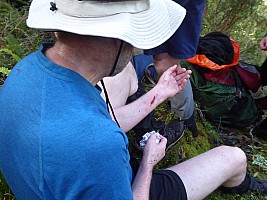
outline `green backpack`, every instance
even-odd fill
[[[246,127],[254,123],[261,118],[262,110],[256,105],[255,101],[247,87],[242,83],[238,74],[231,70],[229,71],[230,75],[228,76],[234,76],[236,81],[236,86],[226,85],[213,81],[207,81],[204,77],[200,75],[197,69],[192,64],[188,63],[186,68],[193,70],[190,79],[192,86],[194,96],[194,100],[200,104],[201,108],[205,115],[208,120],[224,124],[236,126],[241,127]]]

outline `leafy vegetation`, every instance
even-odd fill
[[[227,34],[233,39],[240,44],[241,48],[241,59],[248,63],[258,65],[260,66],[266,57],[266,52],[261,51],[258,44],[266,32],[267,30],[266,14],[267,0],[246,0],[242,1],[234,0],[233,1],[227,0],[220,0],[214,1],[208,0],[205,9],[204,13],[202,35],[206,34],[213,31],[219,31]]]
[[[1,77],[5,78],[8,74],[10,70],[17,62],[28,54],[37,49],[42,41],[52,40],[49,33],[45,33],[38,31],[32,30],[27,27],[25,21],[26,23],[28,8],[28,1],[19,0],[21,1],[8,1],[8,3],[0,2],[0,29],[2,30],[0,34],[0,71]],[[16,6],[17,8],[13,7]]]
[[[226,33],[241,45],[241,59],[246,62],[260,66],[263,61],[266,57],[266,53],[259,50],[258,44],[261,39],[267,30],[267,15],[266,10],[267,4],[267,0],[246,0],[242,1],[234,0],[216,0],[218,1],[207,0],[206,6],[203,19],[203,27],[201,36],[213,31],[218,31]],[[191,133],[187,131],[181,141],[170,150],[162,161],[158,164],[157,168],[164,168],[178,163],[204,152],[213,147],[221,144],[225,144],[238,146],[244,150],[248,157],[249,167],[254,176],[267,179],[267,160],[267,142],[259,140],[253,137],[248,129],[235,129],[226,127],[218,126],[207,121],[198,109],[196,109],[197,126],[204,135],[196,138],[192,138]],[[0,1],[0,29],[2,30],[0,34],[0,87],[14,65],[21,59],[33,51],[37,49],[42,41],[52,40],[50,33],[44,33],[27,28],[26,22],[29,0],[7,0],[5,1]],[[234,195],[226,195],[216,191],[206,198],[208,200],[241,200],[264,200],[263,196],[256,193],[248,193],[242,196]],[[0,199],[15,199],[0,171]],[[167,122],[174,117],[173,113],[169,112],[167,104],[163,104],[155,110],[158,118]],[[129,132],[129,139],[131,142],[130,150],[139,158],[141,157],[140,152],[135,150],[134,132]]]

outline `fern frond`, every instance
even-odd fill
[[[14,58],[16,62],[20,61],[21,59],[19,56],[12,52],[14,51],[11,50],[6,48],[2,48],[1,50],[0,48],[0,52],[3,52],[9,54]]]

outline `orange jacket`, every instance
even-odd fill
[[[234,58],[232,62],[232,63],[225,65],[219,65],[208,59],[205,55],[201,54],[197,54],[197,55],[191,58],[187,59],[188,62],[194,64],[201,66],[205,68],[207,68],[215,71],[223,68],[228,68],[237,65],[239,60],[240,54],[240,47],[237,42],[230,38],[231,41],[234,48]]]

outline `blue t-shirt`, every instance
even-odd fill
[[[45,43],[38,51],[31,54],[18,63],[14,68],[0,91],[0,168],[17,199],[103,199],[132,199],[131,183],[132,179],[132,170],[129,163],[128,140],[125,134],[112,120],[107,110],[106,104],[100,95],[100,91],[77,73],[73,71],[54,64],[43,55],[42,50],[49,45]]]

